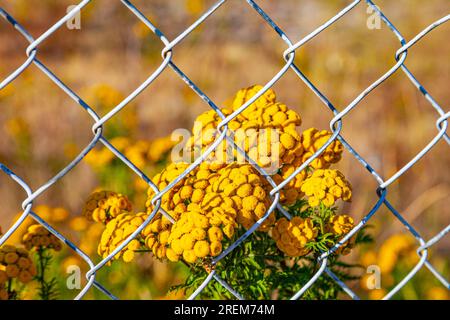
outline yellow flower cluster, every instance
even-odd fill
[[[34,249],[32,248],[39,249],[52,249],[59,252],[62,248],[62,244],[60,240],[55,236],[48,231],[45,227],[39,224],[35,224],[30,226],[25,234],[22,239],[22,243],[28,251]]]
[[[182,257],[187,263],[194,263],[198,260],[219,255],[222,251],[222,242],[225,233],[230,239],[234,233],[234,227],[233,222],[222,222],[221,219],[212,215],[210,217],[206,216],[200,211],[187,211],[181,215],[180,219],[174,224],[170,232],[166,231],[163,234],[165,239],[161,239],[160,242],[164,240],[169,246],[166,251],[167,258],[171,261],[177,261]]]
[[[307,175],[304,169],[299,173],[281,190],[280,195],[280,202],[286,205],[290,205],[295,204],[297,200],[303,196],[303,192],[301,191],[301,187]],[[296,158],[292,164],[287,164],[282,167],[279,173],[272,176],[274,182],[278,185],[290,177],[301,164],[299,162],[300,158]]]
[[[265,214],[270,204],[270,200],[266,191],[267,183],[251,165],[246,164],[240,165],[235,163],[227,166],[204,163],[191,172],[161,198],[163,210],[173,211],[174,215],[178,215],[187,211],[187,204],[196,204],[205,215],[211,212],[219,212],[224,219],[235,220],[248,229]],[[188,164],[178,163],[173,163],[160,173],[154,177],[153,181],[161,191],[187,168]],[[274,222],[276,216],[272,214],[260,227],[259,231],[267,231]],[[154,194],[153,190],[149,188],[147,206],[149,213],[152,209],[151,200]]]
[[[332,133],[326,130],[322,130],[320,131],[315,128],[309,128],[302,133],[302,144],[304,151],[301,157],[301,163],[305,162],[308,159],[327,142],[332,135]],[[343,146],[338,140],[334,140],[325,150],[319,157],[314,159],[309,165],[315,169],[325,169],[329,168],[333,164],[339,162],[342,156]]]
[[[332,233],[338,236],[338,240],[342,239],[346,234],[352,230],[354,226],[354,222],[353,218],[347,215],[335,215],[330,218],[327,226],[327,230]],[[338,248],[336,253],[345,255],[349,254],[354,245],[355,238],[351,237],[348,241]]]
[[[202,164],[199,168],[192,171],[183,179],[166,193],[165,193],[161,199],[161,207],[167,211],[173,211],[176,213],[181,213],[186,211],[186,202],[190,201],[196,203],[202,202],[206,187],[210,184],[208,177],[212,174],[212,170],[206,164]],[[152,182],[157,186],[159,190],[163,190],[168,185],[177,178],[188,168],[188,164],[184,163],[171,163],[162,171],[153,177]],[[154,195],[153,189],[149,188],[147,193],[148,197],[146,204],[149,214],[153,209],[151,202]],[[197,173],[201,171],[201,175]]]
[[[167,258],[172,261],[184,260],[189,263],[221,254],[224,234],[231,239],[239,225],[249,229],[267,213],[271,203],[269,195],[270,185],[252,165],[240,163],[239,155],[233,150],[230,160],[225,140],[206,160],[190,172],[161,197],[161,207],[175,220],[174,225],[162,213],[157,213],[154,219],[128,247],[115,257],[128,261],[133,260],[135,249],[145,245],[159,259]],[[274,90],[269,90],[228,123],[228,127],[236,133],[235,138],[236,144],[244,149],[249,156],[263,167],[268,168],[272,163],[271,156],[276,155],[280,162],[273,179],[278,185],[289,177],[331,137],[332,132],[311,128],[299,134],[297,128],[302,122],[299,115],[282,103],[277,102]],[[321,203],[328,207],[333,206],[338,199],[349,201],[351,197],[351,186],[340,171],[327,169],[342,158],[343,145],[335,140],[309,167],[295,176],[280,192],[280,202],[285,205],[293,205],[306,194],[310,207],[317,207]],[[283,218],[277,221],[273,212],[257,230],[266,232],[272,229],[272,236],[281,250],[290,256],[302,256],[308,254],[307,243],[317,238],[319,229],[310,218],[294,217],[291,222]],[[150,187],[147,192],[146,213],[132,214],[129,208],[119,207],[104,231],[98,251],[104,257],[114,250],[155,208],[151,202],[155,194]],[[216,129],[221,120],[213,109],[198,116],[192,131],[194,135],[189,140],[187,146],[190,151],[204,151],[216,138]],[[167,137],[147,145],[143,143],[130,150],[137,154],[135,163],[139,163],[145,153],[147,158],[154,162],[161,158],[161,154],[167,154],[173,144]],[[180,176],[190,164],[175,162],[168,165],[151,180],[162,191]],[[327,223],[327,230],[341,238],[353,227],[353,221],[349,216],[333,216]],[[239,91],[229,107],[221,109],[225,115],[230,115],[256,94],[263,87],[254,86]],[[127,155],[128,141],[123,139],[121,152]],[[99,206],[94,200],[90,205],[90,212]],[[265,157],[259,157],[261,148],[265,151]],[[277,133],[278,141],[273,141],[273,132]],[[245,130],[245,135],[237,135],[240,129]],[[95,215],[105,217],[104,213]],[[346,249],[352,248],[347,244]]]
[[[301,117],[294,111],[289,109],[286,105],[276,102],[276,96],[273,90],[268,90],[259,98],[235,118],[229,122],[228,126],[231,130],[242,133],[235,136],[235,141],[238,146],[243,147],[244,151],[255,161],[263,167],[269,167],[272,163],[270,157],[274,156],[281,160],[282,163],[292,163],[296,156],[301,156],[303,152],[303,148],[301,142],[301,137],[295,128],[301,125]],[[205,150],[215,139],[215,131],[221,119],[213,109],[198,116],[196,120],[196,124],[201,122],[201,126],[194,126],[193,131],[194,136],[187,145],[195,149]],[[245,89],[240,90],[235,97],[230,108],[225,108],[221,109],[222,113],[227,116],[240,108],[243,104],[254,96],[263,86],[256,85]],[[227,159],[225,155],[217,155],[213,152],[208,159],[218,159],[224,161]],[[224,142],[216,149],[222,152],[226,152],[226,143]],[[272,137],[275,131],[280,141],[272,141]],[[198,141],[196,141],[200,136],[202,145],[198,145]],[[234,149],[233,158],[237,156]],[[244,131],[237,131],[241,129]]]
[[[347,215],[334,215],[330,220],[328,225],[329,229],[330,232],[337,235],[344,235],[351,231],[351,230],[354,226],[354,222],[353,218]]]
[[[161,214],[159,213],[153,218],[150,224],[143,230],[142,235],[144,239],[145,245],[148,249],[152,251],[155,257],[159,259],[164,259],[166,256],[166,249],[168,242],[168,238],[172,225],[171,221]],[[175,219],[180,215],[173,212],[171,212]]]
[[[98,222],[106,224],[112,219],[124,211],[130,212],[132,209],[132,205],[126,196],[110,191],[99,191],[91,194],[87,200],[85,205],[82,211],[83,216],[89,220]]]
[[[140,226],[148,216],[146,213],[140,213],[134,214],[124,211],[108,222],[104,231],[102,234],[98,249],[98,254],[104,258],[105,258],[112,252]],[[131,262],[135,256],[135,251],[141,248],[141,242],[137,239],[133,239],[129,244],[114,257],[114,259],[121,259],[125,262]]]
[[[276,96],[274,90],[269,90],[247,108],[236,118],[236,122],[241,122],[240,128],[248,129],[250,128],[258,130],[263,129],[277,129],[279,135],[280,143],[275,145],[278,147],[279,156],[283,164],[288,164],[292,163],[295,157],[301,155],[303,151],[301,143],[301,137],[297,132],[296,127],[301,125],[301,117],[295,111],[291,110],[284,104],[276,102]],[[233,111],[238,110],[243,104],[254,96],[263,87],[257,85],[246,89],[240,90],[233,101],[232,106]],[[230,122],[230,129],[235,129]]]
[[[271,232],[271,236],[276,242],[278,248],[288,256],[295,257],[303,256],[309,253],[311,251],[306,246],[307,243],[314,240],[318,234],[318,228],[313,225],[312,219],[308,218],[293,217],[290,221],[283,217],[278,220]]]
[[[388,273],[392,272],[396,265],[400,257],[403,256],[407,258],[406,260],[412,265],[418,261],[418,256],[415,250],[416,244],[414,239],[411,235],[405,234],[395,234],[387,239],[381,246],[378,252],[378,264],[382,273]]]
[[[36,269],[31,259],[27,250],[13,246],[9,245],[5,245],[0,248],[0,284],[4,283],[10,279],[16,278],[19,281],[24,284],[26,284],[31,281],[36,274]]]
[[[310,251],[306,246],[307,243],[315,240],[319,234],[319,227],[314,224],[311,218],[302,218],[295,216],[290,221],[283,217],[278,220],[272,229],[270,235],[275,241],[279,249],[287,255],[293,257],[299,257],[307,255]],[[337,236],[337,241],[344,237],[353,227],[354,225],[353,219],[347,215],[333,215],[326,224],[326,231],[332,233]],[[338,248],[337,253],[345,255],[350,252],[354,245],[354,239],[352,238],[346,243]]]
[[[211,191],[219,193],[223,202],[220,207],[231,217],[235,217],[237,222],[248,229],[261,218],[266,214],[271,202],[266,191],[268,184],[254,168],[250,165],[244,165],[232,164],[218,171],[217,177],[211,186]],[[272,213],[261,225],[258,230],[261,231],[268,231],[275,221],[275,215]],[[209,188],[206,188],[207,196],[209,193]],[[211,203],[212,211],[216,210]]]
[[[382,282],[383,288],[379,289],[371,289],[367,287],[370,280],[370,274],[366,275],[361,278],[361,287],[369,291],[369,299],[376,300],[383,298],[387,293],[386,287],[387,289],[395,283],[394,275],[398,270],[405,271],[398,267],[400,260],[408,270],[417,263],[419,259],[416,251],[417,245],[413,236],[403,233],[401,234],[395,234],[386,239],[379,248],[378,251],[370,250],[364,253],[361,257],[361,264],[366,267],[373,265],[377,265],[380,269],[383,280]]]
[[[138,167],[141,168],[148,164],[150,165],[154,165],[164,160],[175,143],[169,135],[168,137],[158,138],[150,141],[144,140],[139,140],[135,142],[132,141],[126,137],[117,137],[110,139],[110,143],[119,151],[122,153],[132,162]],[[91,150],[84,159],[88,164],[97,169],[110,164],[116,157],[109,149],[105,147]]]
[[[149,160],[153,163],[157,163],[165,159],[172,148],[176,143],[176,142],[171,139],[171,136],[166,136],[168,137],[157,138],[151,141],[150,140],[150,144],[147,156]]]
[[[292,163],[283,163],[280,172],[273,176],[274,181],[278,184],[289,178],[292,173],[314,154],[317,150],[321,148],[327,141],[331,137],[332,133],[326,130],[319,131],[315,128],[309,128],[303,132],[301,136],[302,152],[297,152]],[[292,205],[305,194],[301,189],[303,182],[307,177],[306,171],[304,169],[292,179],[280,192],[280,202],[286,205]],[[313,160],[309,166],[314,169],[327,169],[333,164],[338,162],[341,158],[343,150],[343,145],[338,141],[336,140],[331,143],[319,157]]]
[[[249,228],[257,221],[264,216],[270,206],[270,200],[266,191],[267,183],[251,165],[240,165],[235,163],[227,166],[204,163],[195,169],[166,193],[161,200],[162,208],[168,212],[176,222],[187,219],[184,215],[188,212],[193,212],[197,215],[201,215],[213,226],[223,226],[223,232],[231,238],[238,223],[242,224],[245,228]],[[166,250],[169,244],[169,238],[177,227],[161,214],[157,214],[150,224],[143,230],[146,246],[153,252],[155,256],[161,259],[166,256],[170,259],[176,260],[174,251]],[[182,163],[172,163],[153,178],[153,182],[161,190],[177,178],[189,165]],[[275,220],[275,215],[271,214],[260,227],[259,231],[268,231]],[[147,212],[150,213],[153,209],[151,202],[154,195],[153,189],[148,190]]]
[[[296,128],[301,125],[301,118],[295,111],[291,110],[285,105],[276,101],[276,96],[273,90],[269,90],[228,123],[229,128],[235,132],[235,143],[239,146],[255,161],[264,168],[270,167],[279,160],[279,165],[282,172],[274,175],[274,180],[278,183],[289,177],[295,170],[325,144],[332,134],[326,130],[320,131],[314,128],[307,129],[300,135]],[[221,120],[214,110],[210,110],[197,117],[196,124],[193,129],[193,137],[189,140],[188,145],[193,151],[204,151],[214,140],[216,136],[215,130]],[[313,169],[324,169],[329,168],[331,164],[338,162],[341,158],[343,147],[339,141],[334,140],[318,158],[314,159],[310,165]],[[301,189],[301,184],[306,177],[306,172],[301,172],[280,192],[281,204],[292,205],[303,196]],[[233,100],[230,107],[220,110],[227,116],[237,110],[263,87],[256,85],[239,91]],[[221,163],[239,160],[240,156],[233,147],[231,153],[227,151],[227,142],[223,141],[209,156],[207,160],[212,162]],[[278,139],[274,141],[272,132],[276,132]],[[243,128],[244,134],[238,130]],[[198,140],[201,139],[201,146]]]
[[[333,206],[338,199],[342,199],[344,201],[351,201],[352,191],[350,183],[345,178],[343,174],[338,170],[324,169],[318,169],[309,177],[304,181],[301,187],[301,191],[308,197],[308,202],[311,207],[317,207],[321,202],[327,207]]]

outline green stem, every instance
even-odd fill
[[[8,293],[11,293],[12,279],[10,279],[9,278],[8,283],[7,289]]]
[[[8,297],[11,297],[12,291],[12,279],[10,279],[9,278],[7,287]]]
[[[14,290],[13,289],[13,279],[9,279],[7,283],[7,286],[8,300],[17,300],[18,296],[16,291]]]
[[[40,285],[40,291],[39,295],[42,300],[49,300],[47,286],[47,284],[45,280],[45,271],[46,267],[44,261],[44,255],[45,249],[41,247],[39,247],[37,251],[38,254],[39,272],[37,279]]]

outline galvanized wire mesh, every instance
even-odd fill
[[[75,298],[80,300],[94,286],[110,298],[117,299],[104,286],[96,281],[96,273],[141,232],[159,211],[166,214],[160,207],[162,196],[206,159],[209,154],[225,139],[229,139],[228,134],[231,130],[226,125],[269,89],[291,69],[331,112],[330,128],[333,134],[323,146],[288,178],[277,186],[265,171],[249,158],[244,151],[238,150],[259,172],[265,176],[273,187],[270,192],[272,203],[266,214],[235,242],[214,259],[213,263],[217,263],[245,241],[275,209],[283,210],[279,202],[281,189],[325,150],[334,140],[339,140],[344,146],[372,176],[378,184],[377,193],[379,199],[373,207],[355,227],[337,244],[319,257],[320,267],[314,275],[291,299],[298,299],[325,273],[340,285],[345,292],[353,299],[360,298],[327,267],[328,257],[354,235],[384,206],[395,216],[417,240],[420,260],[414,267],[383,299],[390,299],[425,266],[446,288],[450,289],[449,281],[435,269],[428,259],[428,249],[444,237],[450,230],[450,224],[428,241],[422,237],[394,207],[387,199],[388,187],[420,160],[443,138],[450,145],[450,138],[446,133],[450,112],[446,112],[420,83],[405,65],[408,50],[434,29],[450,20],[450,14],[434,22],[408,42],[373,1],[367,0],[365,2],[381,19],[399,41],[400,47],[395,54],[397,63],[382,76],[365,89],[349,105],[339,112],[321,91],[304,75],[294,62],[296,51],[350,12],[358,5],[364,5],[364,1],[357,0],[352,2],[312,32],[294,44],[263,9],[254,0],[245,0],[248,4],[273,30],[287,44],[283,56],[286,63],[264,86],[257,94],[229,116],[225,116],[211,99],[177,67],[173,60],[173,49],[224,4],[226,0],[218,1],[199,18],[173,40],[169,40],[130,0],[120,0],[124,7],[129,10],[157,36],[164,46],[162,53],[162,63],[147,79],[126,98],[105,115],[101,117],[45,65],[38,58],[38,49],[40,45],[84,8],[92,0],[83,0],[68,13],[35,40],[17,21],[0,7],[0,16],[9,22],[29,43],[26,50],[27,58],[24,63],[0,83],[0,91],[12,82],[32,64],[33,64],[91,116],[93,137],[89,144],[61,171],[36,190],[32,190],[25,181],[0,162],[0,169],[26,191],[27,197],[22,203],[23,213],[14,224],[0,239],[1,246],[28,217],[32,217],[67,245],[89,265],[90,270],[86,273],[87,283]],[[107,257],[95,265],[91,259],[62,234],[53,228],[33,211],[33,202],[76,166],[97,144],[101,143],[153,189],[155,194],[152,200],[155,208],[144,223]],[[168,69],[172,69],[186,84],[192,90],[218,114],[222,120],[218,126],[215,140],[202,155],[198,158],[175,180],[162,190],[158,189],[146,175],[111,144],[103,135],[103,126],[107,122],[139,95],[158,77]],[[436,120],[437,134],[419,153],[392,176],[385,178],[379,175],[352,147],[341,134],[343,126],[343,119],[365,99],[368,95],[396,72],[403,72],[436,111]],[[210,281],[217,281],[239,300],[245,298],[226,283],[226,279],[221,279],[213,270],[189,298],[194,300]]]

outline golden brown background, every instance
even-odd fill
[[[93,85],[106,84],[128,95],[160,65],[162,44],[137,18],[118,1],[97,0],[82,10],[81,30],[72,30],[62,27],[38,47],[38,58],[70,87],[89,103],[87,92]],[[87,113],[33,65],[0,94],[0,161],[11,168],[35,189],[44,183],[66,165],[92,138],[92,121]],[[245,1],[230,0],[173,50],[173,61],[214,101],[220,105],[241,88],[256,84],[265,84],[283,65],[282,53],[287,46]],[[344,118],[342,135],[386,180],[420,151],[438,133],[435,124],[438,114],[402,72],[398,71],[365,99]],[[297,51],[296,64],[340,111],[363,90],[395,64],[395,52],[401,45],[384,23],[379,31],[366,28],[366,4],[362,2],[346,16]],[[450,223],[449,147],[442,139],[422,160],[388,188],[388,199],[426,240]],[[133,102],[138,115],[134,136],[138,139],[150,139],[170,134],[176,128],[190,128],[195,117],[209,107],[189,89],[179,77],[169,68]],[[446,111],[450,100],[450,74],[448,37],[450,28],[448,23],[432,32],[410,50],[405,64]],[[267,0],[257,2],[286,33],[293,42],[298,41],[342,9],[351,1],[313,0]],[[395,1],[379,0],[375,2],[408,41],[432,22],[449,13],[450,3],[445,0],[401,0]],[[200,16],[215,1],[157,0],[148,1],[134,0],[135,4],[169,39],[173,39]],[[332,114],[290,69],[274,87],[279,99],[297,111],[303,118],[303,129],[312,126],[328,129]],[[35,203],[67,207],[74,216],[79,214],[84,200],[98,183],[89,165],[81,163],[64,178],[37,199]],[[0,5],[14,17],[36,38],[60,18],[74,1],[26,0],[2,1]],[[364,216],[377,201],[375,180],[348,152],[344,152],[344,159],[338,167],[346,174],[354,189],[353,202],[343,208],[358,220]],[[0,19],[0,79],[4,78],[24,61],[27,42],[8,23]],[[0,226],[7,229],[26,196],[18,186],[3,174],[0,178]],[[371,222],[378,245],[390,235],[405,230],[383,206]],[[450,250],[448,239],[444,239],[433,248],[432,256],[448,261]],[[25,132],[29,140],[25,151],[18,137]],[[115,105],[99,110],[92,106],[101,116]]]

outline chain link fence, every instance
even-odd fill
[[[334,140],[339,140],[344,146],[372,176],[378,184],[376,192],[379,199],[373,207],[353,229],[337,244],[318,258],[320,267],[314,275],[291,299],[298,299],[325,273],[340,285],[344,291],[353,299],[360,298],[326,266],[329,256],[354,235],[384,206],[395,216],[417,240],[420,260],[414,267],[383,299],[390,299],[410,281],[418,271],[425,267],[449,290],[450,285],[447,279],[437,271],[429,261],[429,248],[442,239],[450,230],[450,225],[445,227],[431,239],[424,239],[395,208],[387,199],[390,186],[421,159],[443,138],[450,145],[450,138],[446,133],[450,112],[446,112],[422,85],[405,64],[409,49],[435,29],[450,20],[450,14],[435,21],[408,42],[379,8],[370,0],[364,1],[397,38],[399,42],[399,48],[395,53],[396,63],[386,73],[360,93],[349,105],[339,111],[333,105],[302,72],[294,62],[296,51],[350,12],[358,5],[365,5],[363,1],[357,0],[350,3],[339,12],[302,39],[294,43],[254,0],[245,0],[248,4],[271,28],[287,44],[283,56],[285,64],[264,86],[257,94],[229,116],[225,116],[211,99],[177,67],[173,60],[174,48],[220,8],[227,0],[218,1],[191,25],[171,41],[129,0],[120,0],[125,10],[129,10],[158,37],[164,46],[161,64],[148,78],[127,97],[104,116],[100,116],[44,64],[38,59],[38,48],[54,33],[81,12],[92,0],[84,0],[74,7],[55,24],[35,39],[11,16],[0,7],[0,16],[9,22],[29,43],[26,52],[27,58],[21,66],[0,82],[0,91],[12,82],[32,64],[34,65],[92,117],[92,127],[93,137],[89,144],[64,168],[52,178],[35,190],[31,189],[25,180],[18,176],[5,165],[0,163],[0,169],[20,186],[28,196],[22,203],[23,213],[19,218],[0,239],[0,245],[4,244],[27,217],[31,217],[46,228],[67,245],[89,265],[90,270],[86,273],[87,283],[75,298],[80,300],[93,286],[112,299],[117,298],[96,280],[96,273],[141,232],[159,211],[166,214],[160,207],[162,196],[204,161],[207,157],[224,139],[228,139],[229,128],[227,124],[261,96],[288,72],[294,72],[321,101],[330,112],[330,120],[329,124],[333,134],[323,146],[288,178],[278,185],[271,181],[270,176],[241,150],[239,151],[261,174],[265,176],[273,187],[270,192],[272,203],[266,214],[235,242],[214,259],[213,264],[225,258],[229,253],[244,242],[275,209],[283,210],[279,202],[281,189],[325,150]],[[75,167],[98,143],[102,144],[151,187],[155,193],[152,202],[155,208],[143,224],[106,258],[96,265],[88,256],[62,234],[33,212],[33,201],[49,189]],[[215,110],[222,120],[219,125],[214,143],[177,178],[163,190],[159,190],[146,175],[111,144],[103,135],[103,125],[114,117],[158,78],[161,74],[169,69],[173,71],[210,107]],[[397,72],[403,72],[436,111],[436,122],[437,134],[416,156],[390,177],[383,177],[374,170],[369,163],[354,150],[341,134],[345,117],[363,101],[377,87]],[[245,299],[212,270],[204,281],[188,299],[195,299],[210,281],[217,281],[238,299]]]

